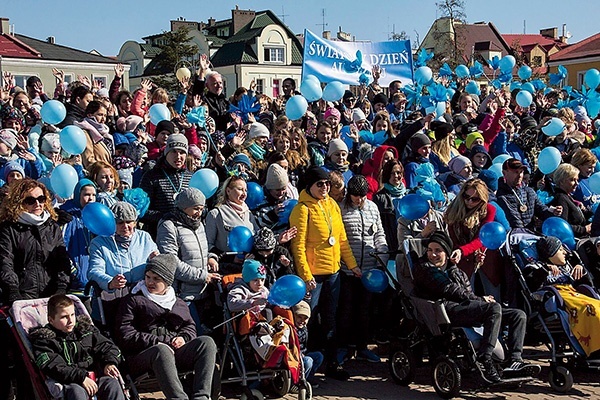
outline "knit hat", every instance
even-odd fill
[[[475,140],[480,139],[484,142],[484,138],[482,134],[478,132],[472,132],[467,135],[465,142],[467,149],[471,149],[471,147],[475,141]]]
[[[176,196],[175,201],[177,207],[182,211],[187,208],[201,205],[204,206],[206,202],[205,195],[198,189],[191,187],[189,187],[184,189]]]
[[[125,120],[125,132],[132,132],[136,129],[139,124],[143,122],[142,118],[136,115],[129,115]]]
[[[44,152],[61,153],[61,147],[59,134],[52,133],[48,133],[41,137],[40,144],[40,151]]]
[[[311,190],[310,189],[316,182],[324,180],[329,180],[329,176],[327,172],[323,168],[319,167],[313,166],[306,171],[305,178],[307,192]]]
[[[472,160],[475,155],[478,154],[483,154],[487,157],[489,162],[491,162],[491,157],[485,147],[480,145],[476,145],[471,148],[471,149],[469,153],[469,158]]]
[[[483,170],[479,173],[478,178],[484,182],[490,191],[496,192],[498,189],[498,177],[495,172],[492,171],[488,169],[487,170]]]
[[[169,136],[175,134],[176,130],[175,124],[171,121],[167,120],[162,120],[156,125],[155,132],[155,136],[159,134],[160,132],[165,131],[169,132]]]
[[[372,101],[370,102],[374,105],[380,103],[387,105],[388,103],[388,98],[385,94],[381,93],[379,93],[374,96]]]
[[[172,254],[159,254],[154,257],[146,263],[145,272],[152,272],[161,277],[165,282],[166,286],[172,286],[175,277],[175,273],[179,262],[177,257]]]
[[[187,155],[188,151],[188,141],[184,134],[172,134],[167,138],[166,145],[164,151],[164,155],[167,155],[171,150],[178,149],[184,151]]]
[[[286,170],[278,164],[274,163],[269,166],[267,172],[266,177],[265,188],[268,190],[275,190],[285,188],[289,182],[289,178]]]
[[[294,306],[293,305],[292,310],[295,315],[304,316],[308,318],[312,317],[311,316],[311,310],[310,306],[306,301],[302,300]]]
[[[266,270],[265,266],[260,263],[259,261],[251,259],[246,259],[243,264],[242,273],[242,279],[247,283],[255,279],[266,279]]]
[[[251,162],[249,158],[246,154],[241,153],[237,153],[231,160],[229,164],[232,166],[236,164],[241,163],[245,164],[248,168],[252,168]]]
[[[272,230],[266,227],[262,227],[254,236],[254,246],[256,250],[271,250],[275,248],[277,241],[275,236]]]
[[[251,124],[248,135],[248,140],[250,140],[261,137],[264,137],[268,139],[270,137],[270,133],[267,127],[261,123],[257,122],[255,122]]]
[[[74,198],[77,203],[79,203],[80,195],[83,188],[87,186],[92,186],[97,192],[97,188],[95,183],[89,179],[85,178],[79,180],[74,189]]]
[[[519,129],[523,132],[527,130],[536,128],[538,124],[536,120],[531,116],[527,115],[528,116],[523,117],[520,122],[521,128]]]
[[[451,124],[439,121],[432,121],[431,125],[430,123],[430,128],[434,131],[435,139],[436,141],[441,140],[445,138],[452,132],[454,128]]]
[[[438,230],[433,233],[429,238],[428,243],[438,243],[447,254],[449,256],[451,255],[453,247],[453,243],[451,239],[448,234],[443,231]]]
[[[424,146],[431,145],[431,141],[429,137],[423,133],[415,133],[410,139],[410,146],[413,152],[417,153],[417,150]]]
[[[366,117],[363,111],[359,108],[355,108],[352,112],[352,118],[351,116],[352,122],[356,123],[357,122],[366,120]]]
[[[545,262],[555,255],[562,246],[562,242],[558,238],[551,236],[547,236],[539,239],[536,244],[536,248],[541,261]]]
[[[347,193],[350,195],[361,196],[366,196],[369,189],[369,185],[365,177],[361,175],[355,175],[348,181],[347,188]]]
[[[336,138],[337,139],[333,139],[329,142],[329,146],[327,155],[330,156],[334,153],[340,151],[344,151],[348,152],[348,148],[344,141],[342,139]]]
[[[11,129],[3,129],[1,130],[0,131],[0,142],[4,143],[4,144],[12,150],[16,147],[17,143],[17,133],[15,130]]]
[[[340,111],[333,107],[330,107],[325,111],[323,119],[326,120],[331,116],[337,117],[338,120],[341,119],[341,115]]]
[[[190,144],[188,148],[188,153],[192,156],[198,159],[201,159],[202,157],[202,153],[199,147],[195,144]]]
[[[123,201],[118,201],[110,208],[114,215],[117,223],[122,222],[136,221],[138,217],[137,211],[133,205],[127,202]]]
[[[106,88],[102,88],[98,90],[97,89],[96,93],[95,93],[97,97],[102,98],[109,98],[109,90]]]
[[[466,157],[460,155],[451,159],[448,164],[449,167],[452,171],[453,172],[457,174],[467,165],[471,165],[471,161]]]
[[[23,168],[17,161],[13,160],[8,162],[4,165],[4,181],[7,181],[7,179],[10,173],[14,171],[18,171],[21,174],[22,178],[25,178],[25,172]]]

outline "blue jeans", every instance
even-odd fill
[[[302,356],[304,369],[305,379],[310,382],[312,382],[316,372],[323,363],[324,357],[322,353],[318,351],[313,352],[308,352]]]
[[[329,275],[322,275],[314,276],[316,283],[316,288],[310,292],[311,297],[310,304],[311,309],[315,315],[317,310],[321,317],[322,332],[326,340],[326,349],[325,358],[330,362],[335,361],[337,348],[336,343],[336,316],[340,293],[340,277],[339,272]],[[310,319],[315,321],[318,319],[314,318]]]

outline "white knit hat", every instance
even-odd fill
[[[289,182],[289,178],[286,170],[278,164],[274,163],[269,166],[267,172],[266,177],[265,188],[268,190],[273,190],[285,188]]]
[[[249,130],[248,139],[251,140],[260,137],[266,137],[267,139],[270,137],[270,133],[267,127],[261,123],[257,122],[253,122],[255,123],[252,123]]]
[[[355,124],[357,122],[366,120],[366,117],[363,111],[359,108],[355,108],[352,112],[352,120]]]
[[[329,144],[328,152],[328,156],[330,156],[334,153],[342,150],[348,152],[348,148],[344,141],[336,138],[337,139],[332,139]]]

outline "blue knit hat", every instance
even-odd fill
[[[498,178],[496,174],[492,171],[488,169],[487,170],[483,170],[479,173],[478,178],[482,180],[486,185],[488,189],[494,192],[498,190]]]
[[[6,163],[4,167],[4,173],[3,175],[4,181],[7,181],[7,178],[10,173],[14,171],[17,171],[21,173],[22,178],[26,177],[24,169],[18,162],[13,160]]]
[[[249,157],[245,154],[241,153],[236,154],[231,160],[229,164],[232,168],[235,164],[241,163],[245,164],[248,168],[252,168],[251,162]]]
[[[255,279],[266,279],[266,267],[259,262],[255,260],[250,259],[246,259],[243,264],[242,273],[242,278],[245,282],[249,283],[251,281]]]

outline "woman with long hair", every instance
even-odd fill
[[[396,217],[395,202],[407,194],[407,190],[402,180],[404,173],[404,169],[402,165],[398,160],[393,159],[384,164],[381,175],[382,187],[373,197],[373,201],[377,206],[379,210],[386,239],[389,248],[395,250],[399,249],[398,236],[398,220]]]

